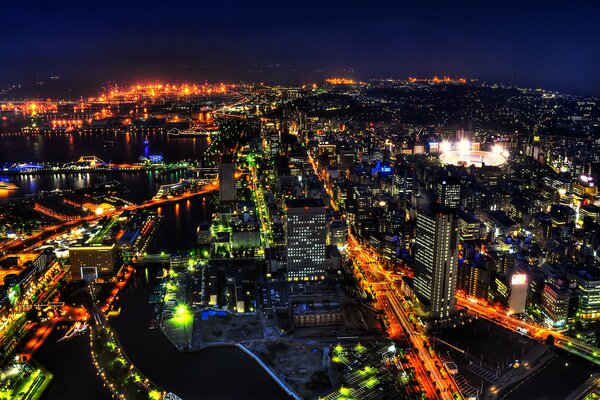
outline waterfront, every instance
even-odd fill
[[[148,249],[148,253],[158,253],[162,252],[171,253],[184,253],[196,247],[197,243],[197,228],[202,221],[211,221],[211,195],[203,195],[188,200],[182,201],[157,208],[158,213],[164,216],[163,221]]]
[[[33,175],[24,175],[0,176],[1,181],[13,183],[17,186],[18,190],[0,190],[0,205],[13,201],[30,197],[44,191],[79,189],[111,181],[117,181],[121,183],[125,190],[122,197],[130,201],[137,203],[150,199],[155,195],[159,185],[177,182],[183,175],[179,171],[161,175],[158,179],[155,171],[149,172],[89,174],[90,173],[69,174]]]
[[[56,341],[64,335],[64,331],[55,330],[46,340],[45,344],[35,353],[34,358],[38,361],[55,376],[42,398],[46,400],[77,400],[81,399],[92,400],[105,400],[111,397],[110,393],[102,384],[92,363],[90,351],[89,335],[85,334],[78,336],[74,336],[68,340]],[[67,356],[69,361],[65,362]]]
[[[114,318],[111,322],[127,355],[142,373],[157,384],[185,399],[203,398],[210,399],[285,399],[286,395],[276,383],[250,358],[237,348],[231,347],[219,347],[191,353],[179,353],[159,330],[150,331],[148,327],[154,313],[153,306],[148,304],[148,298],[156,281],[155,276],[158,270],[154,268],[141,268],[136,273],[121,294],[122,311],[118,317]]]
[[[148,299],[156,281],[157,268],[140,267],[120,295],[121,314],[110,321],[115,329],[125,352],[136,366],[152,381],[185,399],[203,398],[210,399],[283,399],[287,396],[272,379],[249,357],[235,347],[221,347],[193,353],[179,353],[159,330],[149,330],[149,323],[153,316],[153,306],[148,304]],[[55,342],[61,333],[54,332],[35,357],[57,376],[44,398],[48,400],[61,399],[104,399],[110,396],[97,377],[90,358],[89,339],[87,335],[73,337],[69,340]],[[164,216],[164,220],[151,245],[149,250],[172,252],[194,249],[196,227],[201,221],[210,220],[210,206],[209,197],[197,197],[159,208],[159,212]],[[61,363],[60,354],[73,354],[69,363]],[[75,387],[72,382],[89,382],[84,390]]]
[[[176,394],[186,400],[198,398],[211,399],[286,399],[286,395],[281,389],[251,358],[235,347],[219,347],[192,353],[179,353],[159,330],[149,330],[148,326],[153,314],[153,307],[147,303],[153,287],[158,268],[144,268],[137,271],[121,294],[119,304],[122,310],[119,316],[110,320],[127,355],[144,375],[163,388]],[[75,336],[70,339],[57,342],[64,332],[54,332],[34,357],[54,374],[55,378],[43,398],[47,400],[76,400],[80,399],[99,400],[109,398],[110,394],[102,385],[92,364],[88,335]],[[69,354],[69,362],[65,363],[63,356]],[[85,385],[75,384],[84,381]]]
[[[207,139],[184,138],[168,139],[166,133],[121,133],[87,134],[83,133],[26,135],[17,133],[5,133],[0,135],[3,144],[0,148],[0,163],[34,162],[72,162],[84,155],[95,155],[106,162],[125,163],[137,162],[140,157],[155,154],[162,154],[166,163],[190,159],[194,160],[202,157],[209,143]],[[0,190],[0,205],[37,194],[41,191],[50,191],[58,189],[78,189],[109,181],[120,181],[125,189],[124,198],[134,202],[140,202],[150,199],[156,192],[159,185],[177,182],[184,175],[180,172],[159,175],[155,172],[133,172],[131,173],[86,173],[30,175],[0,175],[0,181],[12,183],[18,186],[18,190]]]
[[[207,138],[168,138],[166,133],[157,132],[141,133],[130,132],[122,133],[113,132],[101,133],[74,133],[32,134],[10,133],[0,134],[2,145],[0,149],[0,161],[13,163],[22,162],[65,162],[74,161],[83,155],[95,155],[106,162],[123,163],[137,161],[139,157],[154,154],[162,154],[166,162],[173,162],[181,160],[198,158],[206,148],[209,142]]]
[[[500,399],[513,400],[527,399],[534,400],[559,399],[565,398],[572,392],[578,388],[592,374],[600,371],[600,366],[560,349],[555,349],[558,356],[544,367],[505,393],[500,395]]]

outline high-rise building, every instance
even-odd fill
[[[228,161],[219,163],[219,199],[221,203],[235,202],[236,198],[236,187],[234,173],[235,175],[235,163],[232,161]]]
[[[522,273],[516,273],[510,276],[510,288],[509,305],[508,303],[509,310],[509,314],[519,314],[525,312],[526,308],[528,285],[527,279],[527,275]]]
[[[458,265],[457,276],[457,288],[462,291],[465,295],[482,299],[487,299],[491,281],[491,273],[487,264],[488,263],[480,263],[466,262]]]
[[[542,312],[545,317],[545,321],[549,326],[554,327],[562,326],[566,324],[568,317],[570,297],[570,292],[567,286],[559,286],[548,283],[546,283],[543,292],[541,308],[542,308]]]
[[[290,199],[286,201],[286,234],[287,256],[287,275],[289,280],[298,280],[317,279],[324,277],[326,268],[326,247],[327,231],[326,208],[322,199],[302,199]]]
[[[415,179],[415,174],[413,169],[409,165],[405,164],[397,164],[394,169],[393,181],[392,190],[392,195],[400,197],[405,202],[410,199],[413,193],[413,187]]]
[[[453,178],[443,178],[438,181],[436,189],[436,199],[437,203],[442,205],[446,207],[455,208],[459,206],[461,198],[461,184],[459,179]]]
[[[446,318],[452,314],[455,308],[455,295],[457,279],[458,220],[452,211],[444,207],[436,207],[426,210],[419,210],[417,216],[415,254],[414,291],[433,319],[441,319]]]
[[[343,220],[333,220],[329,226],[329,233],[328,239],[330,245],[334,245],[341,250],[345,250],[347,246],[348,238],[348,227],[347,223]]]
[[[578,307],[577,311],[581,319],[590,320],[595,320],[600,319],[600,273],[589,271],[579,271],[575,278],[577,285],[578,303]]]

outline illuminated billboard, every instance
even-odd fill
[[[522,285],[526,284],[526,275],[524,274],[516,274],[512,276],[511,284],[514,285]]]

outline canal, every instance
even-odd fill
[[[231,347],[220,347],[192,353],[178,353],[159,330],[149,330],[149,324],[154,312],[153,306],[147,303],[156,282],[156,276],[159,267],[141,267],[120,294],[121,314],[111,320],[125,351],[135,365],[154,382],[184,399],[285,399],[287,394],[251,359],[239,349]],[[110,396],[97,377],[91,361],[88,335],[80,336],[59,342],[55,341],[63,334],[54,332],[35,357],[56,376],[44,398],[48,400],[106,399]],[[198,197],[165,206],[157,210],[165,217],[148,251],[182,252],[194,248],[196,244],[196,229],[200,222],[210,220],[211,214],[209,197]]]
[[[563,399],[576,389],[592,374],[600,371],[600,366],[560,349],[555,349],[558,356],[548,364],[536,373],[530,376],[510,390],[500,395],[500,399],[511,400],[519,400],[523,399],[534,400]]]
[[[155,285],[158,268],[139,268],[121,295],[122,311],[118,317],[112,319],[111,325],[114,327],[127,354],[134,364],[149,378],[157,384],[185,399],[286,399],[286,395],[282,390],[256,363],[239,349],[232,347],[219,347],[191,353],[179,353],[159,330],[149,330],[149,323],[154,315],[153,305],[148,304],[149,296]]]

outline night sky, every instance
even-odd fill
[[[542,87],[577,94],[600,95],[600,1],[410,1],[251,1],[111,1],[22,1],[2,1],[0,9],[0,89],[12,83],[59,74],[62,84],[92,91],[105,81],[174,80],[195,82],[246,81],[304,83],[334,75],[365,79],[369,78],[446,75],[480,79],[487,82],[515,81],[522,86]]]

